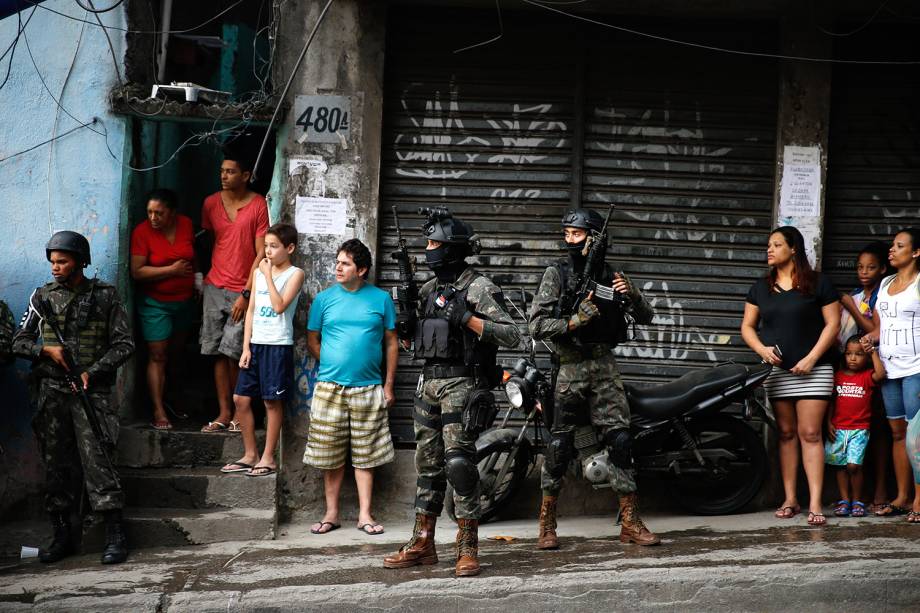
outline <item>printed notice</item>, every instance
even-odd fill
[[[347,200],[343,199],[297,196],[295,203],[295,223],[300,234],[325,234],[342,235],[346,234],[346,224]]]
[[[818,147],[807,147],[785,146],[784,151],[784,159],[780,198],[779,218],[796,217],[817,217],[820,213],[820,199],[821,181],[820,152]]]

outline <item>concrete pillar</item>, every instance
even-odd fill
[[[811,261],[820,269],[823,238],[824,197],[826,190],[827,152],[830,109],[831,64],[826,63],[786,60],[781,62],[777,130],[776,177],[773,214],[774,226],[793,225],[803,232]],[[781,23],[779,54],[792,56],[824,58],[832,56],[832,45],[830,37],[817,35],[809,8],[796,9],[790,5]],[[808,168],[798,168],[802,172],[796,177],[793,168],[788,168],[784,161],[791,154],[807,154],[815,151],[820,183],[817,212],[790,214],[781,204],[782,181],[797,182],[800,189],[809,181],[803,177]],[[796,152],[788,147],[806,148]]]
[[[317,366],[305,349],[306,312],[316,293],[334,283],[334,264],[337,246],[351,237],[364,241],[376,258],[383,94],[383,69],[386,15],[386,4],[369,0],[337,0],[331,5],[295,77],[286,101],[288,111],[279,124],[276,172],[283,172],[280,183],[281,204],[273,203],[283,221],[295,222],[295,204],[297,196],[321,196],[346,200],[346,234],[307,234],[302,226],[296,262],[307,273],[296,321],[295,374],[298,392],[285,417],[282,450],[281,508],[283,517],[298,511],[321,512],[324,503],[320,471],[303,466],[301,460],[307,433],[309,404]],[[303,142],[303,129],[296,125],[295,98],[301,95],[325,95],[348,96],[350,104],[348,138],[334,143]],[[311,0],[281,4],[274,86],[283,88],[327,0]],[[312,160],[312,165],[299,168],[295,174],[289,173],[289,161]],[[343,494],[354,491],[347,481]],[[343,509],[351,506],[345,499]]]

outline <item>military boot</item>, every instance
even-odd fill
[[[437,517],[432,515],[417,513],[412,536],[406,545],[395,554],[385,557],[383,564],[384,568],[405,568],[420,565],[436,564],[438,560],[434,540]]]
[[[558,549],[559,545],[556,530],[557,525],[556,520],[556,509],[557,497],[544,495],[542,499],[539,521],[539,535],[537,543],[537,548],[541,550],[549,550]]]
[[[71,532],[71,527],[68,511],[52,514],[51,521],[53,532],[53,539],[48,548],[40,551],[39,556],[40,563],[51,563],[56,562],[73,553],[73,544]]]
[[[128,556],[127,541],[122,520],[122,514],[120,510],[106,512],[105,517],[106,543],[101,558],[102,564],[114,564],[124,562]]]
[[[646,546],[656,545],[660,543],[660,538],[649,530],[645,525],[639,516],[637,494],[635,492],[619,496],[621,529],[620,540],[623,543],[635,543],[639,545]]]
[[[455,576],[474,576],[480,574],[480,566],[478,560],[478,520],[457,518],[458,528],[456,545],[457,549],[457,559],[455,569]]]

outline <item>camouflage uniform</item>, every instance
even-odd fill
[[[30,389],[36,412],[32,422],[46,468],[46,508],[51,514],[67,512],[73,507],[75,496],[71,471],[76,467],[81,467],[92,510],[99,512],[121,509],[125,499],[117,476],[111,472],[97,443],[78,397],[66,382],[63,369],[46,356],[41,355],[42,346],[59,346],[52,330],[29,310],[13,340],[13,350],[16,355],[33,361]],[[134,349],[129,319],[115,288],[98,280],[84,278],[74,290],[55,281],[37,289],[29,302],[37,309],[41,299],[48,299],[75,360],[90,375],[88,394],[101,423],[116,441],[119,422],[117,410],[111,403],[110,393],[118,367],[130,357]]]
[[[415,402],[416,468],[418,475],[416,505],[416,513],[437,516],[441,513],[447,481],[445,473],[445,454],[453,449],[461,449],[471,455],[475,455],[475,437],[465,433],[459,419],[469,394],[475,387],[473,377],[424,378]],[[479,341],[505,347],[516,347],[520,341],[520,333],[504,306],[501,291],[491,280],[469,267],[451,285],[459,289],[469,286],[466,300],[470,311],[483,320],[484,329]],[[464,519],[478,519],[480,515],[480,491],[477,483],[474,493],[467,496],[454,495],[456,517]],[[442,288],[435,277],[424,284],[419,293],[423,305],[431,293]],[[442,419],[453,423],[442,424]]]
[[[13,316],[9,308],[5,302],[0,299],[0,366],[6,365],[12,363],[14,357],[11,350],[11,344],[15,329]]]
[[[534,299],[529,319],[529,328],[534,340],[553,340],[561,364],[556,381],[554,431],[572,431],[583,411],[588,411],[591,422],[602,436],[609,430],[630,428],[630,413],[622,381],[610,343],[579,342],[568,328],[568,318],[557,315],[557,306],[564,290],[559,268],[551,266],[545,272]],[[630,302],[628,313],[636,323],[645,324],[652,322],[653,309],[639,291],[621,272],[628,285]],[[618,495],[636,492],[635,471],[612,465],[611,485]],[[545,496],[557,496],[562,486],[562,477],[553,478],[544,466],[541,475],[541,486]],[[614,280],[608,266],[608,270],[598,282],[610,286]]]

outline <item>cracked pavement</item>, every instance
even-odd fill
[[[323,536],[310,535],[307,522],[282,526],[280,539],[133,551],[127,563],[106,568],[98,563],[98,554],[72,557],[53,565],[7,560],[0,568],[0,611],[425,611],[549,611],[646,610],[767,611],[806,607],[813,612],[867,607],[882,611],[920,611],[920,526],[906,524],[903,518],[831,519],[827,528],[807,528],[803,519],[777,520],[768,512],[723,517],[650,517],[648,524],[664,538],[661,547],[643,548],[614,541],[617,530],[609,517],[561,518],[559,531],[563,549],[553,552],[535,551],[535,521],[493,522],[482,527],[480,545],[483,575],[471,579],[453,577],[452,522],[439,521],[437,565],[399,570],[382,569],[381,558],[407,540],[411,523],[388,524],[384,536],[365,536],[349,525]],[[512,542],[489,539],[495,535],[513,536]]]

